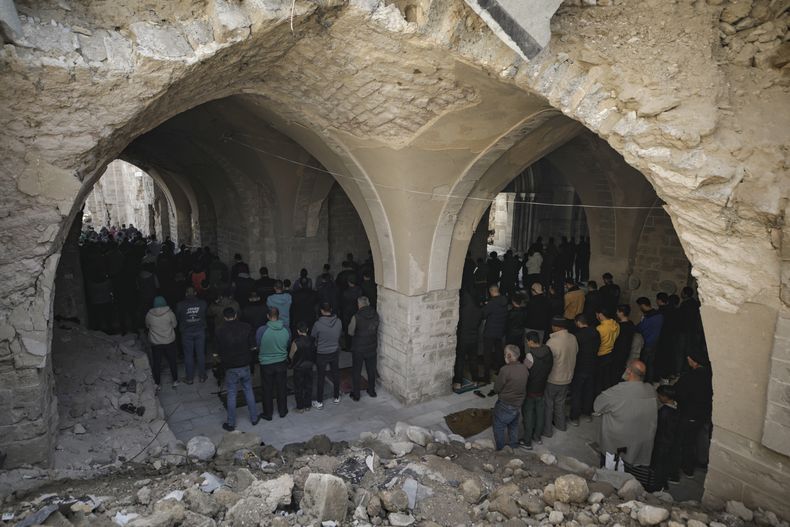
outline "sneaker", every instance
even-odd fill
[[[689,479],[694,479],[694,473],[689,473],[684,471],[684,476]]]
[[[543,443],[542,438],[540,438],[535,441],[538,445],[542,445]]]
[[[533,450],[533,447],[531,443],[523,443],[519,446],[523,449],[528,450]]]
[[[229,425],[227,422],[222,424],[222,428],[227,431],[231,432],[235,430],[235,426],[233,426]]]
[[[193,380],[189,379],[191,380],[186,380],[185,379],[184,384],[188,385],[192,385],[193,384]]]
[[[295,409],[295,411],[297,414],[301,414],[305,412],[306,410],[302,408],[299,408]]]
[[[199,377],[199,382],[201,383],[205,383],[207,380],[207,376],[204,375]]]
[[[312,403],[312,407],[318,409],[323,409],[323,403],[318,401],[313,401]]]
[[[573,426],[578,427],[579,425],[579,421],[577,420],[570,420],[570,424]]]
[[[172,383],[172,388],[174,389],[178,387],[181,383],[177,380]]]
[[[586,415],[586,419],[585,417],[586,422],[593,422],[593,416],[591,415],[587,416]]]
[[[334,404],[339,404],[341,399],[340,397],[335,397],[333,401]]]
[[[668,479],[668,483],[671,485],[676,485],[680,483],[680,479],[679,476],[675,476]]]

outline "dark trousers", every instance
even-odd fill
[[[467,342],[459,341],[457,345],[456,358],[454,369],[453,383],[462,383],[464,378],[465,369],[468,367],[472,381],[478,381],[482,380],[479,369],[478,358],[478,345],[477,341],[471,342]]]
[[[570,419],[576,421],[582,415],[591,415],[593,410],[594,390],[594,376],[590,373],[580,373],[574,375],[571,385],[571,400]]]
[[[698,420],[688,419],[681,419],[680,424],[681,460],[681,467],[684,473],[688,475],[693,475],[695,467],[697,463],[698,455],[698,436],[702,427],[702,422]]]
[[[323,402],[325,385],[326,367],[329,366],[330,370],[331,378],[333,385],[333,392],[334,398],[339,398],[340,394],[340,380],[338,356],[339,351],[327,354],[316,354],[317,374],[317,388],[315,400],[319,402]]]
[[[294,390],[297,409],[304,409],[310,407],[312,392],[313,374],[312,367],[294,369],[293,374]]]
[[[646,370],[645,379],[644,377],[645,382],[653,382],[655,375],[655,361],[656,347],[654,346],[649,347],[645,346],[641,354],[640,359],[645,365]]]
[[[368,394],[376,394],[375,385],[377,358],[376,354],[365,355],[354,353],[352,356],[352,395],[356,397],[360,396],[361,373],[364,364],[366,372],[368,384],[367,390]]]
[[[273,364],[261,365],[261,379],[263,390],[262,404],[264,417],[271,418],[273,413],[273,399],[276,393],[278,412],[281,417],[285,416],[288,412],[287,403],[287,391],[286,387],[287,373],[287,363],[283,361]]]
[[[166,359],[170,370],[172,381],[174,382],[178,379],[177,364],[177,347],[175,341],[169,344],[155,345],[151,346],[151,364],[154,381],[157,386],[161,383],[161,369],[163,356]]]
[[[490,382],[492,371],[497,373],[504,364],[503,349],[503,339],[500,337],[484,337],[483,343],[484,347],[484,382]]]
[[[109,334],[113,329],[114,308],[112,303],[104,303],[102,304],[89,304],[88,309],[89,313],[90,329],[102,331]]]
[[[593,397],[596,397],[603,391],[616,384],[616,375],[614,372],[614,356],[612,351],[609,354],[596,358],[594,385]]]

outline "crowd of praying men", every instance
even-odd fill
[[[711,429],[712,391],[711,373],[698,302],[690,285],[682,288],[680,295],[659,292],[654,299],[639,297],[635,302],[638,312],[621,300],[622,292],[610,273],[602,274],[602,286],[587,277],[589,246],[584,239],[577,245],[563,238],[560,250],[538,238],[530,247],[523,261],[509,250],[502,259],[493,251],[487,260],[474,260],[467,254],[463,272],[453,388],[458,393],[472,389],[481,397],[499,396],[493,410],[493,429],[496,447],[528,448],[585,421],[600,415],[599,451],[602,465],[631,472],[649,489],[657,490],[679,481],[681,473],[693,478],[695,469],[706,468]],[[482,388],[496,379],[486,394]]]

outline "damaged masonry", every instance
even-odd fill
[[[779,0],[553,0],[549,1],[473,0],[200,0],[95,2],[0,0],[0,248],[0,488],[2,525],[317,525],[660,525],[666,527],[785,526],[790,514],[790,238],[788,234],[790,114],[790,4]],[[599,421],[571,429],[536,452],[492,450],[490,429],[464,439],[450,435],[443,418],[451,411],[492,407],[495,399],[451,392],[474,372],[453,372],[459,341],[459,292],[475,263],[492,249],[523,254],[525,266],[514,282],[526,289],[535,273],[562,304],[562,281],[569,274],[586,291],[607,272],[619,286],[617,304],[628,305],[638,323],[638,299],[694,291],[712,373],[709,455],[691,498],[646,492],[635,479],[599,469],[588,443]],[[252,425],[241,405],[237,432],[223,433],[224,409],[219,378],[171,388],[188,364],[173,365],[176,375],[151,371],[152,342],[142,323],[154,297],[144,297],[135,267],[103,304],[80,244],[89,230],[115,229],[130,220],[151,240],[211,253],[229,269],[240,254],[252,279],[265,267],[271,277],[298,281],[302,267],[316,284],[327,264],[334,279],[352,252],[380,318],[373,395],[356,402],[345,396],[332,408],[332,390],[351,391],[351,353],[340,352],[340,375],[328,384],[325,414],[314,411]],[[585,238],[589,244],[580,276],[557,265],[527,273],[528,248],[554,237]],[[176,283],[202,288],[201,273],[219,295],[208,269],[190,268]],[[124,162],[130,184],[103,176]],[[158,291],[174,309],[181,291]],[[124,283],[137,299],[120,309]],[[206,355],[210,369],[217,351],[211,341]]]

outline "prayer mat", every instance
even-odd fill
[[[452,432],[467,438],[475,435],[492,426],[492,413],[490,409],[470,408],[446,416],[445,421]]]
[[[468,379],[464,378],[460,388],[452,390],[457,394],[462,394],[477,389],[477,383]]]
[[[340,376],[340,392],[343,394],[350,394],[352,391],[352,375],[353,369],[350,367],[346,368],[342,368],[339,370]],[[364,375],[361,375],[360,387],[360,391],[366,391],[368,386],[367,380]],[[328,370],[326,374],[329,382],[328,384],[331,384],[331,376]]]

